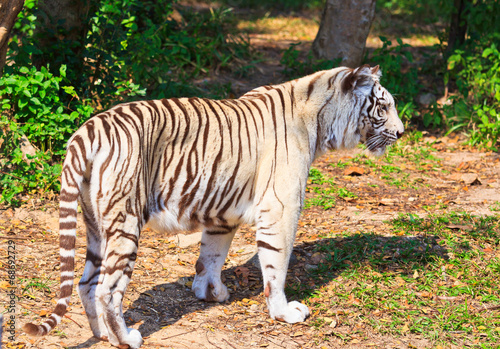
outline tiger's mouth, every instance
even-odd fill
[[[382,156],[385,152],[387,147],[395,143],[398,139],[397,135],[388,132],[384,132],[379,134],[375,134],[374,132],[369,132],[366,136],[364,143],[368,151],[373,154],[377,156]]]

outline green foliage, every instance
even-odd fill
[[[51,166],[51,157],[46,154],[39,152],[34,156],[27,155],[27,159],[24,159],[20,148],[15,148],[10,155],[7,164],[3,158],[0,162],[2,169],[0,173],[0,186],[3,190],[0,194],[0,203],[5,203],[9,205],[17,206],[22,203],[24,199],[17,195],[22,193],[35,194],[42,194],[49,190],[54,190],[58,191],[60,187],[57,180],[63,167],[57,163]],[[0,121],[0,126],[3,127],[4,123]]]
[[[217,70],[221,69],[238,68],[237,61],[250,55],[249,44],[244,36],[227,34],[232,22],[232,14],[230,9],[219,9],[204,13],[184,12],[180,21],[175,21],[171,17],[173,11],[172,2],[142,1],[134,0],[126,1],[108,0],[103,2],[91,20],[92,25],[88,36],[89,46],[87,56],[95,57],[96,66],[86,70],[101,72],[97,78],[93,78],[94,88],[101,99],[110,93],[106,90],[121,83],[121,88],[115,92],[122,95],[125,91],[130,97],[147,93],[148,98],[165,98],[175,96],[187,96],[203,94],[203,90],[193,87],[191,80],[209,72],[210,69]],[[112,32],[114,36],[106,37],[107,32]],[[131,79],[133,83],[126,84]]]
[[[466,129],[470,134],[470,145],[481,144],[495,151],[499,149],[498,143],[500,138],[500,52],[495,43],[483,49],[480,55],[473,51],[457,49],[448,59],[448,68],[447,81],[452,74],[456,80],[458,94],[453,97],[453,105],[444,108],[444,113],[450,116],[449,121],[452,126],[451,131],[458,129]]]
[[[290,47],[283,52],[280,62],[284,67],[284,74],[290,78],[298,78],[318,71],[330,69],[338,66],[341,60],[339,59],[332,61],[331,60],[315,59],[311,51],[309,51],[304,61],[300,59],[301,52],[295,48],[301,43],[297,43],[295,44],[291,44]]]
[[[23,10],[19,14],[15,22],[14,23],[13,32],[18,34],[29,35],[33,35],[35,27],[35,23],[36,17],[34,14],[34,10],[39,0],[24,0]]]
[[[49,72],[47,68],[43,67],[39,70],[34,67],[21,67],[17,74],[7,74],[0,79],[0,108],[14,117],[10,118],[11,132],[14,124],[18,124],[20,133],[25,134],[32,144],[43,152],[48,151],[56,155],[62,155],[65,141],[76,129],[78,125],[89,117],[93,109],[80,103],[71,103],[68,107],[59,94],[65,94],[72,98],[79,99],[73,86],[60,86],[66,76],[66,66],[61,66],[60,71],[60,76],[56,76]]]
[[[248,74],[252,68],[252,64],[247,62],[251,55],[248,39],[237,33],[231,33],[234,26],[234,18],[231,10],[222,8],[203,12],[184,11],[175,15],[173,7],[176,1],[105,0],[91,3],[84,36],[77,40],[65,39],[64,28],[58,28],[56,32],[35,30],[36,20],[31,6],[24,11],[11,44],[10,57],[18,66],[27,65],[46,66],[50,62],[50,71],[55,74],[63,64],[67,66],[67,75],[81,99],[90,99],[101,110],[119,102],[132,100],[142,96],[149,98],[160,98],[176,96],[188,96],[227,97],[227,88],[208,88],[194,86],[193,81],[212,71],[228,70]],[[213,90],[223,95],[214,95]],[[5,70],[9,72],[10,66]]]
[[[93,108],[80,102],[73,86],[63,85],[66,81],[66,66],[60,67],[60,76],[55,76],[44,67],[38,70],[34,67],[29,68],[22,66],[17,72],[4,75],[0,80],[0,108],[2,112],[0,119],[0,127],[3,131],[1,137],[3,141],[1,164],[0,183],[2,190],[0,194],[0,202],[16,205],[20,203],[20,199],[15,195],[26,192],[35,193],[42,193],[48,190],[58,190],[58,179],[61,169],[59,162],[64,151],[64,145],[67,139],[77,128],[80,123],[88,118],[92,112]],[[22,156],[21,143],[27,143],[26,139],[38,150],[35,155]],[[66,95],[74,100],[67,105],[62,95]]]
[[[465,2],[464,21],[467,25],[467,36],[465,42],[447,57],[444,81],[453,93],[451,97],[451,105],[444,105],[441,111],[446,118],[449,131],[462,130],[469,134],[469,145],[480,145],[497,152],[500,148],[500,114],[500,53],[497,46],[500,41],[500,3],[496,1],[477,1]]]

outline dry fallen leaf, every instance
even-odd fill
[[[7,281],[0,281],[0,289],[7,289],[11,286],[9,282]]]
[[[463,181],[467,186],[476,185],[480,185],[481,183],[478,174],[472,173],[466,173],[461,176],[461,181]]]
[[[446,227],[450,229],[456,229],[470,231],[473,229],[473,226],[469,225],[454,224],[450,224],[446,226]]]
[[[379,204],[385,206],[389,206],[396,205],[397,201],[398,201],[397,199],[387,198],[382,198],[379,202]]]
[[[347,167],[344,171],[344,175],[349,176],[360,176],[369,173],[369,171],[362,168],[358,166],[349,166],[351,167]]]

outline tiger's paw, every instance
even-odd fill
[[[132,349],[136,349],[140,348],[143,343],[142,335],[141,334],[138,330],[134,329],[128,328],[128,333],[124,342],[125,343],[119,346],[119,347],[123,345],[123,346],[128,345],[128,348]]]
[[[227,287],[219,280],[214,281],[206,275],[200,276],[196,275],[192,286],[192,290],[197,298],[209,302],[223,302],[229,299],[230,296]]]
[[[284,309],[279,309],[273,312],[270,312],[270,316],[274,319],[284,322],[291,323],[303,322],[310,314],[308,307],[301,303],[296,301],[293,301],[288,303]]]

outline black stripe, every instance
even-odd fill
[[[267,243],[263,241],[259,240],[257,240],[257,244],[258,248],[263,248],[271,250],[277,252],[281,252],[281,249],[274,247]]]

